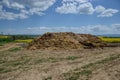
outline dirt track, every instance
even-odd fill
[[[120,47],[114,47],[112,48],[108,47],[110,48],[98,49],[90,49],[72,50],[61,50],[53,51],[47,50],[43,51],[39,50],[29,51],[31,50],[26,50],[12,51],[12,52],[8,50],[0,51],[0,80],[120,80]],[[15,45],[14,47],[16,47]]]

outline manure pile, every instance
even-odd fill
[[[103,47],[105,44],[101,39],[95,36],[88,34],[77,34],[70,32],[61,32],[59,33],[46,33],[39,37],[35,39],[30,43],[29,44],[27,47],[27,49],[35,50],[36,49],[54,49],[52,50],[57,49],[72,49],[87,48],[94,48]]]

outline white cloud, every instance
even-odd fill
[[[94,9],[91,3],[87,2],[88,3],[84,3],[78,6],[77,9],[78,13],[83,14],[93,14],[94,10]]]
[[[63,14],[70,14],[68,13],[77,14],[92,14],[94,11],[94,9],[91,3],[86,1],[89,1],[87,0],[63,0],[63,2],[62,6],[56,8],[56,12]]]
[[[14,2],[11,4],[11,8],[14,8],[21,9],[25,8],[23,5],[16,2]]]
[[[62,2],[62,6],[60,6],[56,8],[56,12],[63,14],[94,14],[92,13],[97,12],[98,13],[97,17],[111,17],[116,13],[119,11],[117,9],[113,9],[111,8],[107,9],[104,7],[100,5],[99,5],[94,8],[91,2],[93,0],[63,0]]]
[[[71,27],[66,27],[68,26],[64,27],[66,26],[62,27],[44,27],[46,26],[38,27],[30,27],[18,30],[14,28],[14,29],[9,28],[7,29],[0,29],[0,32],[3,32],[7,34],[9,33],[14,34],[42,34],[48,32],[72,32],[76,33],[91,34],[96,34],[94,35],[101,34],[120,34],[120,23],[116,24],[106,25],[91,25],[85,26],[73,27],[75,26]]]
[[[35,15],[33,14],[40,15],[38,16],[44,15],[44,11],[45,11],[50,7],[57,1],[55,0],[0,0],[0,19],[6,19],[10,20],[19,19],[23,19],[27,18],[31,15]],[[114,14],[118,12],[118,10],[117,9],[113,9],[111,8],[107,9],[104,7],[100,5],[95,7],[95,9],[93,6],[91,2],[93,0],[62,0],[62,5],[57,7],[55,10],[56,10],[56,12],[63,14],[89,14],[87,15],[92,14],[97,11],[98,17],[110,17],[114,15]]]
[[[120,31],[120,24],[113,24],[112,27],[116,29],[116,31]]]
[[[97,13],[100,13],[106,10],[105,9],[103,6],[99,5],[98,7],[97,5],[95,9]]]
[[[90,1],[88,0],[63,0],[63,2],[77,2],[82,3]]]
[[[108,9],[104,10],[104,11],[100,13],[101,14],[97,16],[99,17],[111,17],[116,13],[119,11],[116,9]]]
[[[17,18],[24,19],[28,17],[26,14],[22,13],[17,14],[10,12],[2,11],[0,14],[0,19],[2,19],[13,20]]]
[[[119,30],[120,32],[120,24],[113,24],[111,25],[90,25],[86,26],[74,27],[30,27],[26,29],[27,32],[31,32],[35,34],[40,34],[48,32],[71,32],[80,33],[95,34],[120,34]]]
[[[15,12],[11,12],[6,10],[6,8],[0,7],[0,9],[2,13],[0,15],[0,19],[6,19],[11,20],[19,18],[22,19],[29,17],[28,16],[36,14],[36,15],[40,15],[40,16],[44,14],[43,11],[47,10],[48,8],[54,4],[56,0],[3,0],[1,1],[0,2],[1,6],[4,6],[10,9],[15,11]],[[15,13],[16,11],[18,13]]]
[[[77,10],[76,4],[70,3],[66,3],[68,4],[63,4],[63,6],[57,8],[56,11],[57,12],[65,14],[72,13],[78,13]]]

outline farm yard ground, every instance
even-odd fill
[[[0,47],[0,80],[120,80],[120,47],[106,47],[102,49],[98,48],[99,49],[86,49],[68,50],[27,50],[21,47],[20,44],[21,43],[8,43]]]

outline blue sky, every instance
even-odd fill
[[[46,32],[70,32],[81,33],[100,34],[120,34],[120,0],[0,0],[0,32],[2,32],[6,34],[42,34]]]

